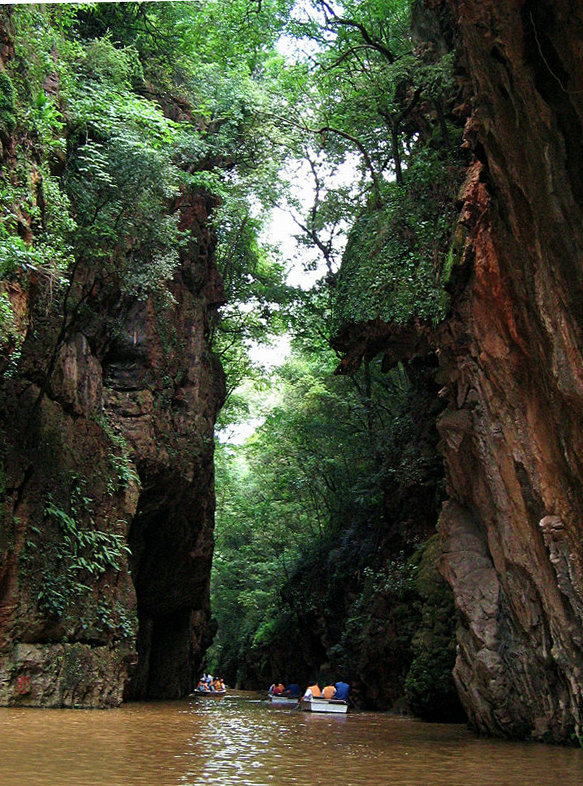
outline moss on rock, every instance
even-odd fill
[[[456,654],[456,617],[452,590],[439,573],[438,566],[441,550],[439,535],[434,535],[413,558],[419,561],[416,573],[416,588],[422,601],[421,614],[421,623],[411,642],[413,659],[405,681],[405,691],[410,709],[416,715],[426,720],[454,721],[463,719],[464,715],[459,700],[452,675]]]
[[[9,133],[13,130],[16,124],[15,105],[15,92],[13,84],[8,74],[4,71],[0,71],[0,130]]]

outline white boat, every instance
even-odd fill
[[[345,714],[347,713],[348,705],[346,701],[342,700],[320,698],[310,697],[312,698],[302,700],[302,709],[305,711],[324,713]]]
[[[298,706],[299,697],[294,697],[286,696],[279,694],[269,694],[268,697],[270,706],[277,707],[287,707],[292,708]]]

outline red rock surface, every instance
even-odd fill
[[[3,503],[0,520],[0,704],[94,707],[119,704],[123,698],[179,697],[191,688],[210,634],[209,582],[213,543],[213,425],[224,394],[223,371],[207,345],[208,315],[224,297],[213,257],[214,238],[207,219],[213,204],[201,193],[181,198],[181,230],[191,231],[192,242],[185,250],[165,298],[130,299],[114,284],[93,287],[89,300],[91,316],[63,321],[60,297],[51,302],[43,285],[8,292],[17,313],[17,327],[25,336],[17,374],[3,382],[0,401],[1,467]],[[80,266],[75,273],[75,286],[82,287],[94,275]],[[105,549],[119,552],[111,563]],[[105,558],[104,571],[95,568]]]
[[[423,0],[432,18],[444,11],[451,12],[458,54],[457,76],[463,94],[460,110],[467,118],[464,146],[474,155],[460,196],[461,210],[453,246],[457,257],[452,279],[452,310],[433,336],[411,324],[399,333],[394,326],[359,325],[342,335],[348,368],[365,354],[384,351],[386,363],[435,349],[439,358],[440,397],[448,404],[438,420],[446,472],[448,497],[439,520],[443,541],[442,571],[453,588],[460,621],[455,679],[471,724],[482,733],[563,742],[583,737],[583,246],[583,5],[563,0]]]
[[[439,339],[441,371],[450,404],[439,422],[447,471],[449,500],[440,518],[444,543],[443,572],[453,587],[461,619],[455,678],[472,724],[483,732],[561,741],[581,733],[583,720],[582,410],[583,404],[582,126],[583,118],[582,6],[568,2],[501,2],[493,0],[451,1],[471,92],[472,111],[465,138],[477,156],[464,189],[461,219],[466,239],[458,263],[471,274]]]

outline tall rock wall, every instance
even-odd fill
[[[449,284],[452,309],[436,330],[411,320],[406,326],[373,321],[346,327],[339,338],[348,371],[366,354],[384,352],[386,365],[435,351],[439,360],[439,395],[445,406],[437,421],[447,480],[447,493],[439,524],[443,547],[441,570],[453,589],[459,619],[455,683],[471,725],[486,734],[571,743],[583,739],[583,336],[583,5],[565,0],[421,0],[415,6],[415,34],[435,39],[443,29],[457,50],[458,119],[465,123],[463,147],[470,157],[450,254],[455,264]]]
[[[207,344],[209,314],[224,297],[214,262],[214,238],[207,219],[214,203],[202,193],[183,194],[169,209],[180,212],[180,228],[190,239],[167,289],[141,300],[125,295],[115,277],[103,278],[80,262],[76,266],[67,292],[52,293],[50,280],[32,275],[26,286],[9,285],[8,291],[24,341],[19,362],[2,381],[0,393],[0,490],[3,495],[0,522],[0,704],[95,707],[119,704],[123,698],[178,697],[190,690],[210,635],[209,583],[213,541],[213,426],[224,395],[223,373]],[[15,140],[5,140],[3,164],[9,167]]]
[[[462,701],[473,725],[482,732],[566,742],[583,731],[583,250],[583,6],[563,0],[462,0],[449,2],[454,16],[471,107],[465,138],[475,157],[462,194],[463,207],[457,233],[458,285],[453,312],[439,337],[441,376],[448,405],[439,422],[448,480],[448,499],[440,519],[444,543],[443,572],[452,585],[461,619],[455,676]]]

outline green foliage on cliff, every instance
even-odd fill
[[[126,439],[113,426],[105,416],[97,416],[94,419],[101,427],[107,436],[112,448],[109,453],[108,457],[111,473],[107,481],[107,490],[112,495],[122,491],[132,485],[139,484],[139,478],[134,465],[131,461],[130,454],[130,448]]]
[[[4,351],[12,344],[16,344],[19,338],[18,333],[16,328],[15,317],[10,301],[5,292],[0,293],[0,352]]]
[[[87,481],[78,475],[74,474],[62,480],[63,492],[67,493],[67,500],[58,500],[48,493],[43,510],[43,531],[35,525],[29,528],[26,544],[20,559],[22,574],[32,586],[37,586],[36,599],[39,612],[53,619],[72,620],[84,599],[89,597],[97,580],[106,574],[119,572],[129,552],[123,534],[103,529],[95,523],[94,500],[88,497],[85,490]]]
[[[441,551],[439,536],[435,535],[428,541],[419,554],[415,555],[416,579],[416,588],[420,598],[421,622],[413,637],[411,644],[413,659],[405,680],[405,693],[412,712],[428,720],[455,720],[460,717],[460,708],[452,673],[456,657],[456,633],[457,619],[451,590],[439,573],[438,567]]]
[[[14,103],[15,93],[12,81],[6,72],[0,72],[0,129],[5,133],[11,132],[16,124],[15,109]]]
[[[49,279],[56,312],[63,311],[72,319],[87,318],[95,287],[118,285],[126,295],[143,299],[163,288],[173,275],[181,254],[197,254],[190,237],[178,229],[180,194],[205,192],[216,208],[220,268],[226,272],[227,294],[239,300],[244,282],[248,319],[242,322],[227,314],[226,328],[216,325],[216,346],[227,354],[234,335],[243,338],[267,329],[258,316],[270,298],[283,299],[282,276],[272,255],[257,249],[264,211],[249,207],[250,199],[263,203],[277,191],[277,169],[284,154],[281,137],[265,117],[267,64],[274,57],[273,44],[291,3],[280,1],[249,7],[247,3],[224,4],[144,3],[17,7],[3,11],[3,20],[14,43],[15,55],[2,74],[2,107],[15,115],[9,129],[24,140],[23,152],[1,174],[0,276],[9,275],[26,283],[32,270]],[[78,264],[91,268],[94,275],[75,281]],[[243,251],[243,264],[234,263],[232,251],[235,244]],[[275,294],[267,279],[282,291]],[[255,331],[246,328],[255,318]]]
[[[67,173],[67,188],[79,217],[75,241],[76,258],[89,258],[102,274],[115,272],[119,276],[126,291],[138,297],[146,297],[158,283],[169,279],[178,262],[178,215],[168,215],[168,203],[178,192],[178,173],[171,160],[172,123],[148,102],[133,95],[85,83],[73,101],[70,110],[75,132],[69,143],[74,148],[74,157]]]
[[[319,248],[334,284],[332,330],[338,331],[348,324],[376,319],[402,324],[414,319],[431,324],[442,320],[447,310],[444,270],[455,213],[455,199],[463,169],[459,148],[461,129],[453,123],[451,111],[456,90],[453,75],[454,65],[446,30],[441,30],[427,8],[430,41],[418,41],[410,24],[410,3],[403,0],[349,0],[340,4],[314,0],[289,28],[300,41],[311,46],[313,66],[306,76],[301,59],[296,65],[288,121],[300,137],[314,180],[314,202],[306,207],[295,205],[305,240]],[[342,236],[340,228],[349,229],[348,243],[338,277],[339,248],[335,239]],[[339,185],[334,181],[351,169],[350,185]],[[327,173],[322,166],[323,156],[331,164]]]
[[[459,167],[447,157],[427,149],[419,153],[406,173],[406,187],[396,183],[386,186],[383,206],[366,210],[357,220],[350,233],[334,295],[336,328],[340,328],[348,323],[364,322],[379,318],[388,323],[404,324],[415,318],[427,323],[438,323],[447,314],[448,298],[445,289],[444,267],[447,249],[456,217],[455,196],[459,187]]]

